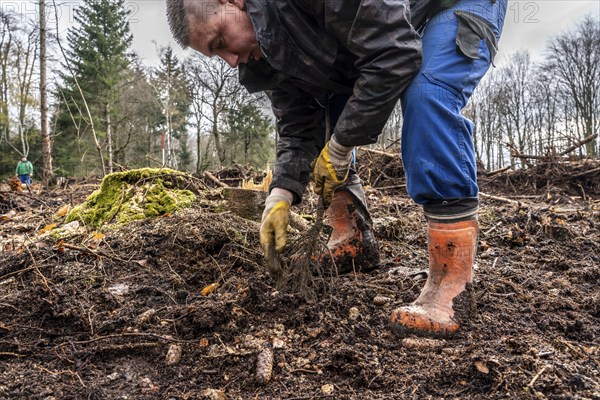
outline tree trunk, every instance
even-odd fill
[[[201,159],[202,161],[201,152],[201,124],[199,118],[197,121],[197,138],[196,142],[197,148],[197,154],[196,173],[200,174],[201,170]]]
[[[40,102],[41,124],[42,154],[43,166],[42,177],[43,181],[47,186],[53,175],[52,145],[49,132],[48,102],[47,97],[47,51],[46,40],[47,36],[46,19],[46,4],[45,0],[40,0],[39,4],[40,10]]]
[[[108,172],[109,174],[113,172],[113,149],[112,132],[110,112],[110,106],[108,102],[105,105],[106,132],[107,138],[107,142],[108,164]]]
[[[218,129],[218,116],[217,109],[216,105],[213,105],[213,115],[212,128],[212,132],[215,142],[215,146],[219,160],[221,166],[224,166],[225,162],[225,152],[222,145],[220,135]]]

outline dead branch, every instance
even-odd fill
[[[83,247],[70,244],[66,243],[63,243],[59,246],[69,249],[93,255],[99,258],[107,258],[118,261],[126,263],[130,262],[129,261],[105,253],[100,251],[95,251],[86,247]]]
[[[360,151],[362,151],[373,154],[378,155],[384,156],[392,158],[399,158],[400,155],[395,153],[391,153],[378,150],[376,150],[364,147],[360,147]]]
[[[205,170],[204,175],[205,177],[211,181],[216,185],[223,188],[229,187],[230,186],[222,182],[212,174],[210,172],[206,171]]]
[[[504,197],[495,196],[479,192],[479,196],[488,199],[504,202],[510,204],[521,206],[524,203],[514,200]]]
[[[373,189],[380,190],[384,190],[399,189],[406,188],[406,184],[399,184],[401,185],[396,185],[380,187],[373,187]]]
[[[493,177],[493,176],[501,174],[511,169],[512,167],[513,166],[508,166],[506,167],[485,173],[483,174],[487,177]]]
[[[598,168],[597,168],[586,171],[573,175],[569,176],[572,178],[575,178],[584,176],[594,174],[592,173],[600,172],[600,167]]]
[[[593,134],[589,136],[576,143],[569,147],[559,154],[559,156],[564,156],[575,150],[580,147],[592,141],[597,138],[598,134]]]

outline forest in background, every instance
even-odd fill
[[[56,4],[40,0],[40,18],[33,20],[4,8],[0,12],[0,176],[12,176],[17,161],[25,154],[35,165],[37,179],[46,165],[45,177],[102,175],[116,170],[148,166],[165,166],[193,173],[238,163],[264,169],[274,160],[276,137],[273,119],[264,96],[250,95],[238,82],[237,71],[218,59],[209,59],[190,51],[184,60],[177,59],[170,47],[157,47],[161,63],[156,67],[145,66],[131,48],[132,36],[124,0],[96,0],[80,3],[75,12],[75,22],[65,35],[58,35]],[[490,71],[479,86],[464,113],[474,121],[474,138],[479,159],[484,167],[490,170],[511,166],[517,168],[527,165],[527,160],[561,154],[568,147],[584,142],[571,156],[599,158],[600,144],[596,137],[600,123],[600,21],[590,15],[566,31],[549,39],[543,59],[534,61],[525,50],[511,54],[501,66]],[[394,152],[400,147],[401,111],[398,105],[376,146]],[[48,110],[46,134],[44,132],[44,108]],[[48,104],[45,108],[43,87],[47,88]]]

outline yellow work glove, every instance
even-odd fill
[[[327,143],[316,160],[313,171],[313,181],[315,193],[322,196],[325,208],[329,206],[332,200],[334,191],[339,187],[345,184],[347,179],[352,158],[352,147],[344,146],[338,143],[334,135],[328,143]]]
[[[265,202],[265,208],[262,216],[262,220],[260,228],[260,242],[266,257],[271,257],[273,250],[279,255],[284,250],[287,238],[287,228],[289,221],[290,208],[293,196],[290,192],[284,189],[273,189],[272,193],[268,196]]]

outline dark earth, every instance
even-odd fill
[[[258,239],[258,223],[228,212],[217,189],[206,187],[205,194],[191,209],[102,231],[79,231],[62,240],[39,232],[50,223],[61,223],[55,215],[61,206],[81,203],[99,182],[71,182],[60,189],[34,191],[34,195],[12,194],[4,183],[0,192],[0,277],[0,399],[425,399],[429,398],[492,399],[600,399],[600,175],[598,162],[581,160],[539,164],[523,170],[480,174],[482,207],[474,295],[476,312],[455,337],[444,340],[394,336],[386,326],[392,309],[415,299],[425,281],[427,268],[425,221],[420,209],[406,196],[401,164],[393,157],[363,152],[360,173],[368,185],[367,194],[382,255],[382,265],[376,270],[322,278],[316,303],[307,302],[301,294],[278,290],[266,271]],[[274,357],[271,378],[257,379],[257,359],[271,353]],[[232,186],[253,171],[231,169],[213,173]],[[298,213],[314,216],[317,200],[310,195]],[[17,208],[17,216],[6,214]]]

